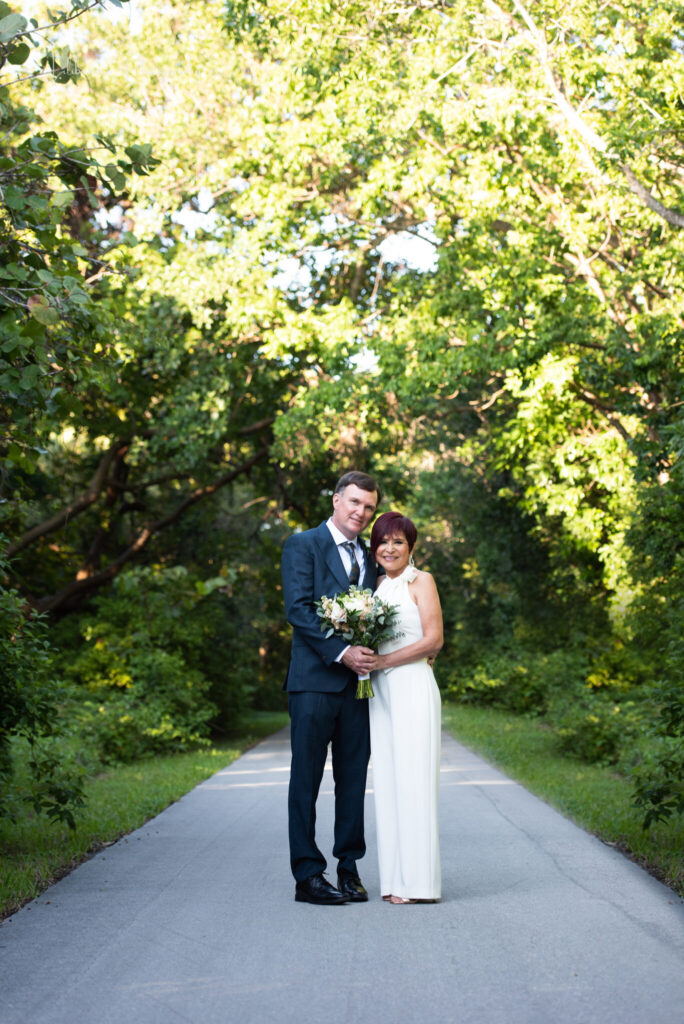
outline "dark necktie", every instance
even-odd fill
[[[348,541],[343,543],[343,547],[347,550],[351,558],[351,568],[349,574],[349,582],[351,586],[359,583],[360,575],[360,568],[356,556],[355,545],[351,542]]]

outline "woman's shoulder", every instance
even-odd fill
[[[420,570],[414,567],[414,574],[409,581],[414,590],[429,592],[436,592],[436,584],[434,578],[430,572],[426,570]]]
[[[432,575],[429,571],[419,569],[416,567],[412,567],[412,573],[410,582],[425,582],[430,580],[434,582]]]

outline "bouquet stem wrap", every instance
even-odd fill
[[[315,602],[316,611],[321,620],[321,631],[325,633],[326,638],[336,635],[342,638],[350,645],[361,646],[375,650],[378,644],[402,635],[393,631],[392,626],[398,612],[397,607],[384,602],[369,589],[364,589],[352,584],[349,590],[332,597],[325,596]],[[359,699],[374,697],[370,675],[359,675],[356,696]]]
[[[358,681],[356,695],[356,699],[370,698],[374,697],[374,693],[372,687],[371,679],[369,675],[364,676],[358,676]]]

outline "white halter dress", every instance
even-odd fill
[[[371,743],[381,894],[414,899],[439,899],[441,895],[441,875],[438,828],[438,798],[441,728],[441,699],[431,667],[423,660],[372,674],[372,683],[375,696],[369,700]],[[399,608],[395,628],[404,635],[380,645],[379,652],[384,655],[414,642],[423,636],[418,608],[410,595],[408,585],[418,576],[415,567],[408,566],[398,578],[383,578],[376,592],[381,598]]]

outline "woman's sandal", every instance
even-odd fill
[[[393,905],[414,904],[419,901],[415,899],[405,898],[397,896],[389,896],[389,902]]]

